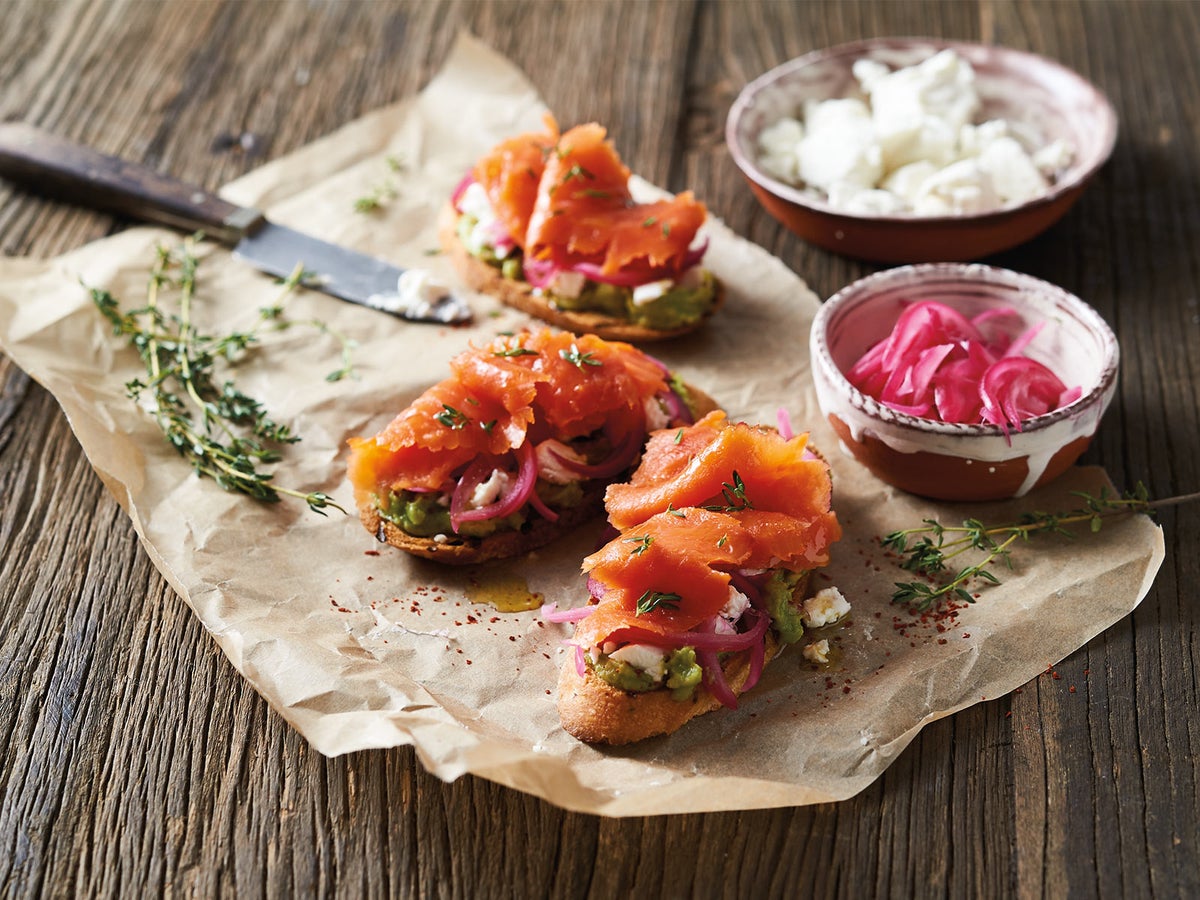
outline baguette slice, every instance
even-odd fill
[[[702,685],[698,686],[689,701],[673,700],[670,690],[663,688],[640,692],[625,691],[608,683],[588,668],[580,675],[573,657],[564,662],[559,674],[557,703],[561,722],[567,732],[583,742],[613,745],[622,745],[674,732],[691,720],[721,707],[721,702]],[[722,667],[726,681],[736,696],[742,694],[749,674],[749,650],[730,655]],[[764,668],[783,649],[772,630],[767,631],[765,647]],[[793,596],[805,597],[810,579],[806,577],[798,583]]]
[[[470,254],[457,235],[456,227],[458,215],[452,204],[447,203],[439,217],[439,241],[459,275],[471,289],[494,297],[503,303],[565,330],[579,334],[590,333],[605,339],[636,343],[658,341],[677,337],[699,329],[724,302],[726,289],[716,280],[716,297],[713,305],[703,318],[693,323],[671,329],[655,329],[635,324],[624,319],[596,312],[561,309],[553,303],[551,295],[537,295],[529,282],[505,278],[499,269]]]
[[[516,557],[550,543],[603,513],[604,496],[610,480],[604,478],[585,485],[583,501],[576,506],[555,510],[560,514],[554,523],[534,513],[524,530],[502,530],[483,538],[462,537],[455,535],[445,535],[442,540],[410,535],[391,522],[382,518],[377,508],[366,503],[359,508],[359,517],[364,527],[380,541],[416,556],[451,565],[471,565],[492,560]],[[711,396],[689,384],[685,384],[697,419],[717,409],[717,403]]]

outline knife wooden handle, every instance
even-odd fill
[[[162,175],[151,168],[100,153],[21,122],[0,123],[0,175],[33,192],[80,205],[190,231],[202,231],[209,237],[232,244],[254,229],[264,220],[258,210],[238,207],[205,190]]]

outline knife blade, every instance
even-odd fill
[[[186,184],[140,164],[104,154],[21,122],[0,123],[0,175],[34,192],[57,199],[174,228],[200,232],[234,249],[234,255],[265,273],[285,279],[302,266],[304,285],[348,301],[376,309],[413,321],[453,324],[469,322],[473,316],[467,303],[453,294],[427,302],[402,297],[398,285],[404,270],[384,261],[271,222],[258,209],[237,206],[202,188]]]

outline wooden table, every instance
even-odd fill
[[[1168,559],[1141,608],[1016,694],[978,705],[927,728],[878,782],[850,802],[809,808],[616,820],[573,814],[472,776],[447,785],[424,773],[409,747],[326,760],[311,750],[239,677],[139,548],[131,525],[90,469],[52,397],[0,356],[0,895],[550,895],[1200,896],[1199,600],[1195,505],[1163,512]],[[1123,126],[1115,155],[1093,188],[1063,222],[1035,242],[990,260],[1052,281],[1088,299],[1116,329],[1124,352],[1119,394],[1086,461],[1102,464],[1122,487],[1143,480],[1156,497],[1200,489],[1200,53],[1200,4],[1178,2],[773,2],[287,3],[4,0],[0,5],[0,112],[214,187],[382,105],[415,93],[440,66],[458,30],[468,28],[524,68],[564,124],[596,119],[609,125],[633,171],[674,190],[693,186],[732,228],[781,257],[823,297],[871,268],[805,246],[759,210],[723,146],[724,116],[741,85],[775,64],[812,49],[876,34],[921,34],[999,43],[1052,56],[1093,80],[1114,100]],[[6,256],[54,256],[126,225],[0,187],[0,248]]]

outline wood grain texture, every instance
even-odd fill
[[[123,514],[103,489],[50,396],[0,356],[0,896],[658,896],[1200,896],[1200,751],[1198,510],[1192,505],[1163,512],[1168,559],[1140,609],[1019,691],[928,726],[880,780],[857,798],[831,806],[614,821],[570,813],[471,776],[446,785],[426,774],[409,748],[324,759],[312,750],[240,679],[150,563]],[[1119,394],[1086,461],[1104,465],[1120,486],[1143,480],[1156,496],[1200,489],[1200,178],[1193,162],[1200,157],[1200,5],[1168,2],[697,2],[138,2],[134,0],[8,0],[0,14],[0,112],[212,188],[382,105],[415,93],[438,69],[459,29],[468,28],[524,68],[564,125],[595,118],[609,125],[633,171],[673,189],[693,187],[734,230],[776,253],[824,297],[871,268],[805,246],[758,209],[723,147],[724,116],[741,85],[769,67],[808,50],[876,34],[924,34],[1002,43],[1055,57],[1101,85],[1119,109],[1122,133],[1113,160],[1074,211],[1039,240],[991,260],[1058,283],[1093,303],[1116,330],[1124,352]],[[0,252],[10,256],[58,254],[124,226],[110,218],[34,199],[0,184]]]

